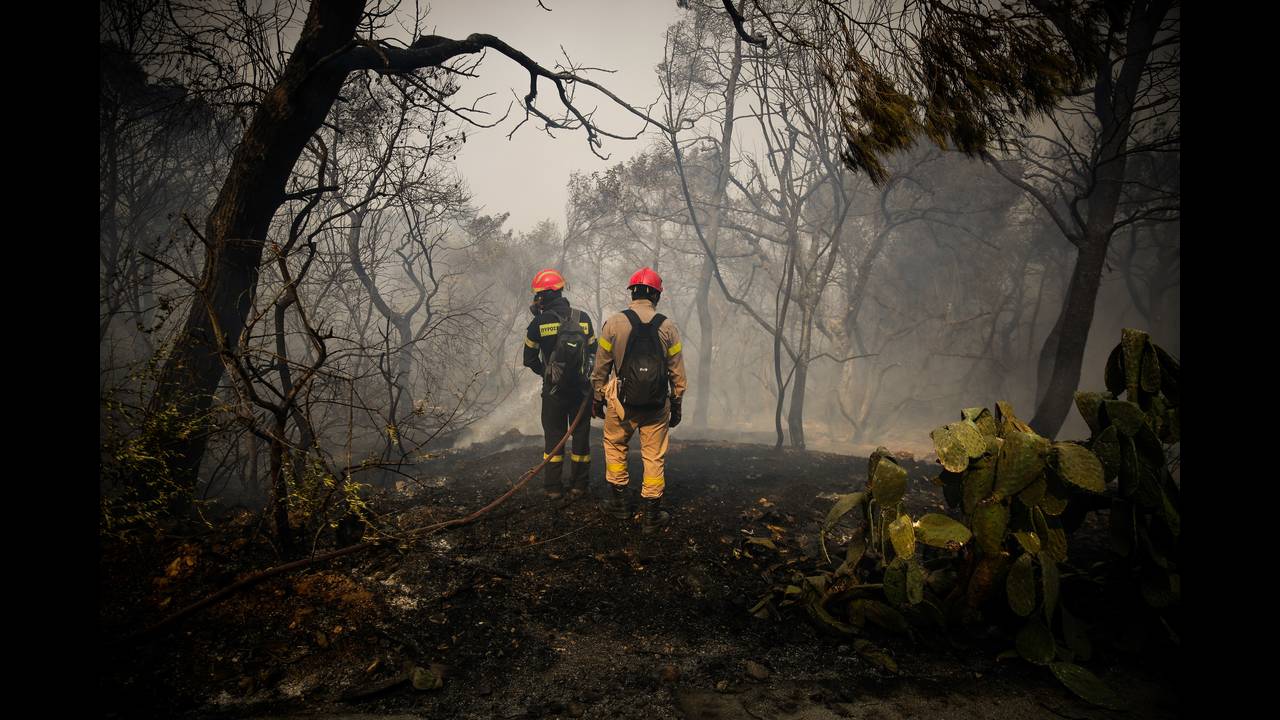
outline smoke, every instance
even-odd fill
[[[530,375],[527,379],[487,416],[470,426],[459,438],[455,447],[461,449],[492,441],[501,435],[511,436],[509,440],[501,447],[493,449],[492,452],[499,452],[521,444],[520,436],[540,436],[542,431],[540,418],[541,396],[541,381]]]

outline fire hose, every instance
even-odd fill
[[[181,609],[125,639],[131,641],[143,638],[192,614],[215,604],[243,590],[267,579],[300,569],[372,548],[389,545],[389,540],[382,539],[364,542],[273,567],[250,575],[225,588]],[[514,485],[499,497],[483,507],[463,517],[436,523],[407,531],[408,536],[427,534],[472,523],[508,500],[544,468],[551,458],[561,451],[587,413],[591,400],[589,395],[584,400],[566,433],[538,465],[526,471]]]

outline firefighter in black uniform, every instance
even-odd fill
[[[577,387],[556,387],[545,376],[543,381],[541,418],[545,441],[543,458],[547,460],[545,476],[545,491],[548,498],[557,500],[565,493],[562,477],[566,454],[571,466],[569,489],[570,496],[577,499],[587,492],[590,462],[589,436],[590,428],[590,411],[586,413],[575,430],[571,442],[556,455],[549,454],[564,436],[585,398],[590,396],[590,366]],[[532,282],[534,300],[529,309],[535,317],[528,327],[524,341],[523,364],[540,376],[544,376],[547,362],[555,348],[561,323],[569,320],[572,309],[562,294],[566,282],[556,270],[546,269],[537,273]],[[597,342],[589,315],[578,310],[581,329],[586,338],[588,363],[594,360]]]

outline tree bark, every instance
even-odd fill
[[[738,80],[741,69],[741,39],[735,36],[735,47],[725,92],[725,116],[722,125],[716,173],[716,187],[712,199],[706,240],[713,252],[717,250],[722,218],[722,208],[726,198],[732,152],[732,138],[734,126],[734,111]],[[696,302],[698,307],[700,332],[700,349],[698,367],[698,385],[695,391],[695,403],[692,421],[694,427],[705,428],[708,424],[708,418],[712,381],[712,370],[714,337],[711,311],[709,305],[709,292],[713,271],[712,261],[709,255],[704,261],[700,276]]]
[[[1074,394],[1078,387],[1085,348],[1094,313],[1097,295],[1106,258],[1106,239],[1088,238],[1077,260],[1068,292],[1055,330],[1058,334],[1053,360],[1053,370],[1043,397],[1038,404],[1030,425],[1039,434],[1051,438],[1056,436],[1074,403]]]
[[[1087,215],[1078,245],[1079,251],[1064,305],[1056,327],[1057,341],[1051,378],[1030,424],[1037,433],[1052,438],[1058,433],[1070,410],[1079,381],[1085,346],[1092,320],[1108,247],[1114,230],[1127,166],[1126,151],[1132,128],[1134,104],[1156,33],[1169,8],[1169,2],[1136,2],[1130,9],[1124,34],[1123,59],[1118,74],[1114,75],[1110,49],[1104,46],[1093,47],[1096,76],[1093,111],[1099,122],[1096,161],[1092,168],[1094,184],[1088,196]],[[1065,19],[1053,9],[1045,12],[1065,33],[1071,31],[1074,20]]]
[[[253,302],[266,235],[274,214],[284,200],[286,182],[305,145],[324,120],[346,77],[346,70],[323,61],[341,50],[352,40],[365,3],[360,0],[335,0],[312,3],[301,36],[276,87],[264,98],[235,153],[230,171],[205,225],[206,260],[190,313],[163,367],[152,402],[153,410],[174,407],[181,418],[198,419],[207,415],[224,370],[219,352],[234,350]],[[208,434],[199,428],[169,448],[180,458],[172,469],[176,480],[187,489],[194,489]]]
[[[709,291],[712,277],[711,262],[707,257],[703,263],[696,298],[700,335],[697,380],[692,426],[698,428],[706,428],[708,424],[708,417],[712,376],[713,344],[714,339],[713,334],[712,316],[709,304]]]

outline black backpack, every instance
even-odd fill
[[[620,402],[626,407],[639,409],[662,407],[668,398],[669,382],[665,355],[658,334],[658,329],[666,317],[656,313],[649,323],[641,323],[637,314],[632,309],[623,311],[631,324],[631,333],[626,345],[625,352],[618,375],[619,382],[618,395]]]
[[[591,356],[587,351],[587,339],[581,325],[581,311],[571,308],[567,319],[562,319],[556,337],[556,342],[545,363],[544,374],[548,394],[554,395],[559,391],[563,394],[577,394],[586,385],[590,371]]]

